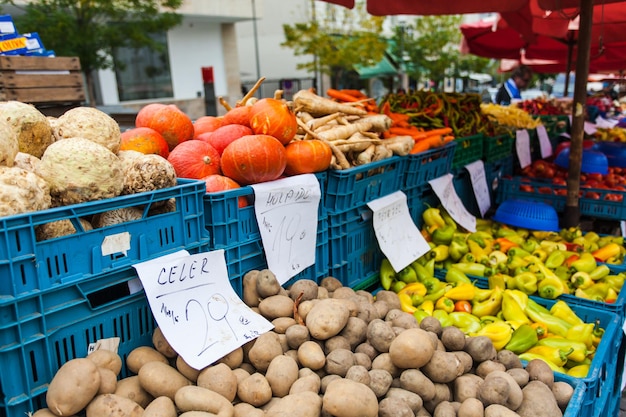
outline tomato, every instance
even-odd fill
[[[589,191],[584,194],[584,198],[592,199],[597,200],[601,197],[600,196],[599,193],[590,191]]]
[[[587,173],[587,180],[598,182],[602,182],[603,181],[603,177],[602,174],[596,173]]]
[[[554,190],[550,187],[539,187],[538,190],[539,193],[544,194],[553,194],[554,192]]]
[[[566,196],[567,194],[567,189],[565,188],[559,188],[554,191],[555,196],[556,195],[562,196]]]
[[[530,185],[520,185],[520,190],[526,192],[534,192],[534,190],[532,186]]]
[[[619,202],[623,201],[623,195],[619,194],[608,193],[604,196],[604,200],[609,201]]]
[[[472,311],[472,305],[469,301],[463,300],[461,300],[454,303],[454,311],[471,313]]]
[[[556,176],[552,178],[552,183],[558,185],[566,185],[567,183],[565,179],[561,177]]]

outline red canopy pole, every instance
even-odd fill
[[[567,187],[567,196],[562,227],[574,227],[579,225],[580,219],[579,197],[583,142],[586,98],[587,93],[586,88],[589,70],[591,37],[591,29],[593,20],[593,0],[580,0],[580,20],[578,42],[578,50],[576,66],[576,74],[574,90],[570,153]]]

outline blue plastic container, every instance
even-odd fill
[[[611,167],[626,167],[626,143],[620,142],[616,142],[600,141],[602,142],[597,142],[593,145],[593,149],[605,154],[608,160],[608,165]]]
[[[135,194],[0,218],[0,304],[17,298],[125,268],[131,265],[196,245],[209,237],[204,225],[204,214],[202,200],[206,188],[203,181],[179,179],[176,186],[149,192]],[[94,215],[123,207],[139,207],[143,209],[143,217],[138,220],[126,222],[84,232],[80,224],[80,218],[90,219]],[[55,221],[69,219],[78,231],[74,234],[48,240],[36,241],[36,230],[38,226]],[[110,253],[104,250],[106,241],[120,239],[128,239],[128,246]],[[175,211],[157,214],[151,209],[174,198],[176,202]]]
[[[553,231],[559,231],[559,219],[556,210],[551,206],[544,203],[510,199],[503,202],[498,206],[492,220],[512,226],[521,227],[534,230]]]
[[[601,152],[588,149],[583,149],[582,155],[581,172],[586,173],[597,173],[605,175],[608,174],[609,163],[606,155]],[[569,166],[570,149],[567,147],[562,150],[556,157],[554,162],[557,165],[564,168],[568,168]]]
[[[455,150],[457,146],[457,142],[453,141],[442,147],[415,154],[408,155],[406,166],[402,183],[402,190],[408,195],[413,192],[420,193],[430,190],[430,186],[428,181],[437,178],[450,172]]]

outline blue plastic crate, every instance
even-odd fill
[[[243,294],[243,276],[248,272],[252,270],[259,270],[268,268],[260,235],[258,239],[232,246],[224,248],[227,268],[229,279],[233,288],[241,298]],[[298,279],[305,278],[312,279],[319,283],[323,277],[328,276],[329,270],[329,237],[328,222],[325,218],[318,222],[317,239],[315,257],[315,263],[302,271],[283,285],[286,287]]]
[[[483,137],[483,160],[486,162],[492,162],[497,161],[503,158],[512,157],[513,153],[514,138],[509,134],[506,134],[493,137]]]
[[[125,268],[135,263],[171,253],[202,242],[209,236],[204,226],[204,216],[202,198],[205,193],[204,181],[179,179],[176,186],[155,191],[136,194],[0,218],[0,302],[65,285],[97,275]],[[141,207],[144,212],[141,219],[87,231],[80,226],[80,219],[123,207]],[[79,232],[50,240],[36,241],[36,230],[38,226],[62,219],[69,219]],[[103,255],[103,243],[107,240],[128,236],[130,242],[127,250]],[[175,211],[153,215],[150,209],[170,199],[176,199]]]
[[[565,382],[571,385],[574,389],[573,394],[563,414],[563,417],[587,417],[588,415],[584,409],[583,411],[583,403],[586,393],[586,384],[581,380],[577,378],[574,378],[564,374],[556,373],[555,376],[555,381],[560,382]]]
[[[484,138],[483,134],[478,134],[472,136],[456,138],[457,146],[454,155],[451,167],[453,168],[461,168],[470,163],[482,159],[483,153],[483,144]]]
[[[411,217],[416,226],[421,230],[423,223],[423,219],[422,215],[428,207],[437,207],[440,203],[439,199],[432,189],[422,193],[407,193],[407,203]]]
[[[241,243],[246,243],[260,239],[260,233],[256,219],[254,204],[254,191],[251,185],[223,192],[209,193],[204,195],[205,226],[210,234],[212,249],[229,248]],[[326,180],[327,176],[326,172],[315,173],[320,185],[321,195],[317,218],[326,219],[326,209],[324,205]],[[247,206],[239,208],[240,201],[245,201]]]
[[[407,157],[394,156],[383,160],[344,170],[328,170],[325,204],[329,214],[345,211],[392,193],[401,190],[406,161]]]
[[[419,193],[427,191],[431,188],[428,181],[437,178],[450,172],[457,142],[453,141],[442,147],[425,151],[418,154],[412,154],[408,156],[402,184],[402,190],[406,193],[415,190]]]

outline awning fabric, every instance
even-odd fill
[[[382,60],[376,64],[372,66],[365,67],[361,66],[355,66],[355,70],[359,75],[360,79],[367,79],[377,77],[383,77],[392,76],[398,73],[398,70],[395,66],[387,56],[383,56]]]

